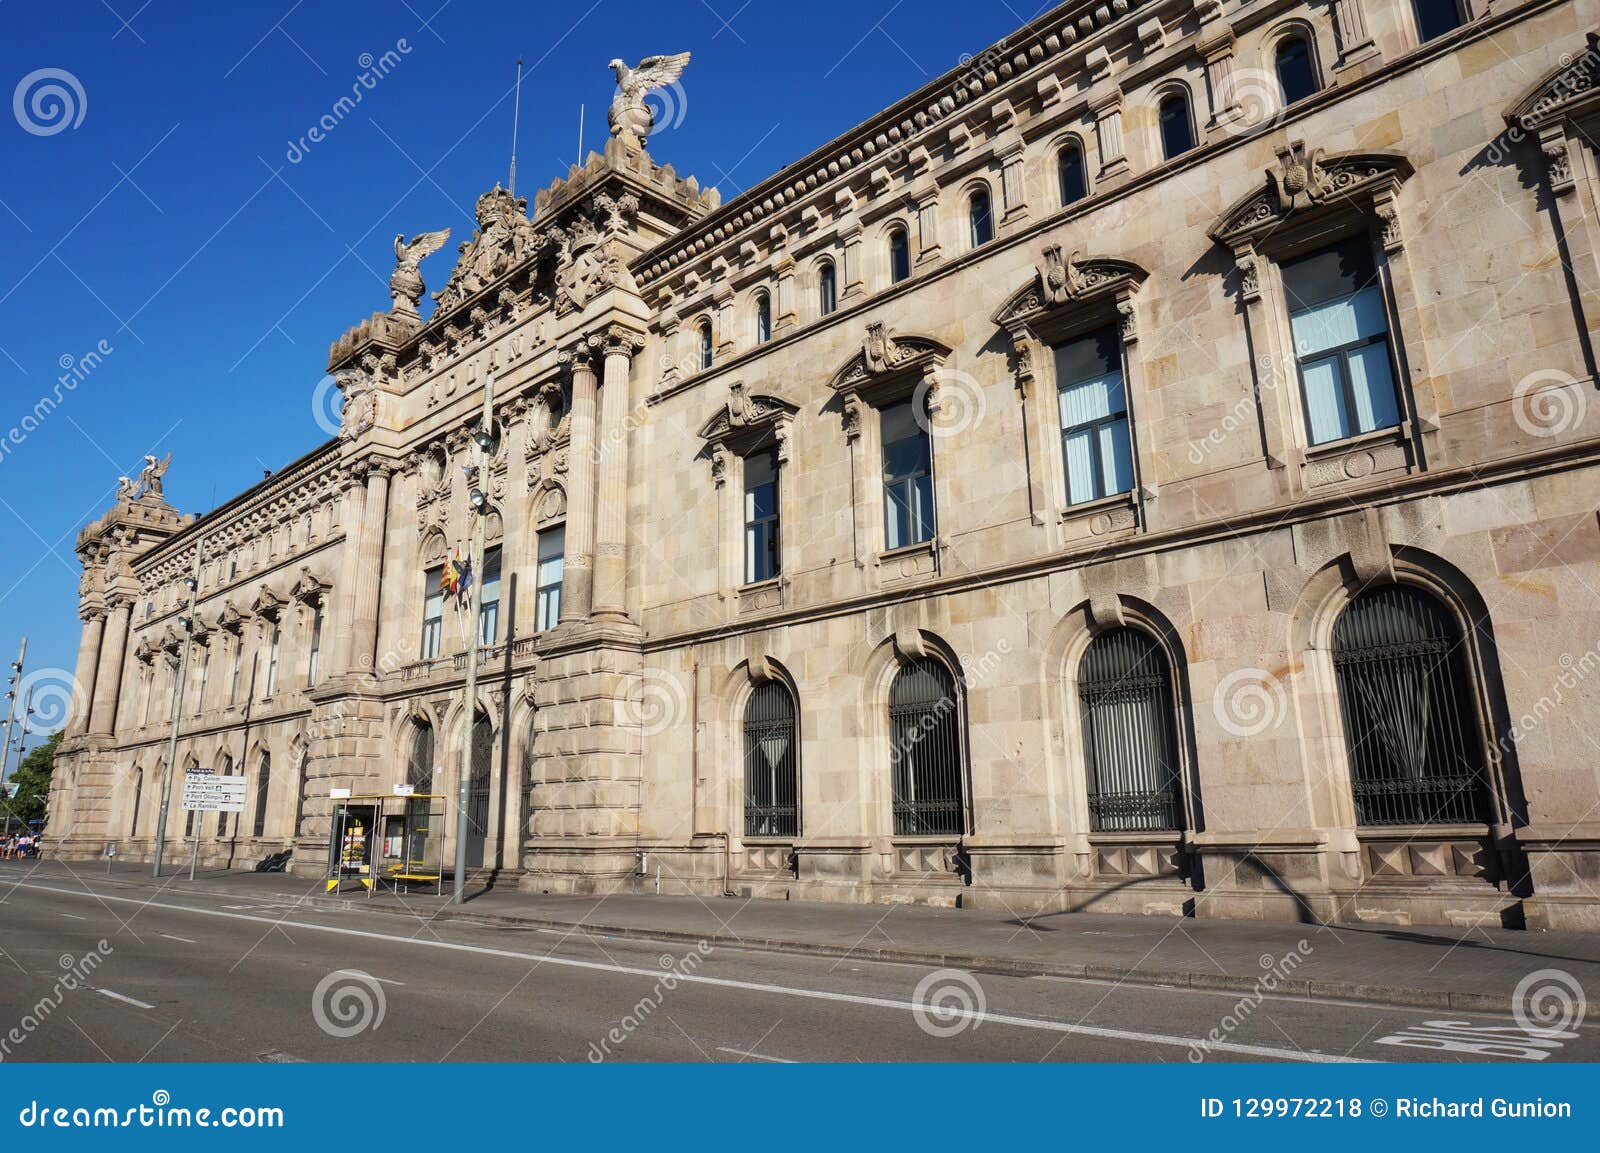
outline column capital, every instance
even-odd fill
[[[619,323],[611,323],[598,332],[604,355],[609,357],[622,355],[629,358],[646,348],[647,341],[644,333],[630,326]]]

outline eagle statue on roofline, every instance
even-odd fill
[[[617,89],[608,111],[608,121],[611,133],[633,149],[642,150],[646,139],[654,127],[654,111],[643,98],[650,92],[673,83],[680,78],[690,58],[690,52],[681,54],[649,56],[630,70],[621,59],[613,59],[609,65],[616,77]]]

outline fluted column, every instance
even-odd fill
[[[99,659],[96,670],[90,721],[90,732],[97,735],[110,735],[114,733],[126,644],[133,606],[131,599],[123,599],[110,606],[109,617],[99,649]]]
[[[586,620],[591,609],[594,579],[594,518],[596,387],[593,358],[598,350],[599,337],[589,337],[561,354],[562,361],[570,365],[573,381],[569,431],[564,569],[560,623]]]
[[[610,620],[626,620],[628,458],[629,454],[630,367],[633,354],[643,347],[643,337],[619,326],[606,333],[604,347],[604,384],[601,396],[600,450],[598,456],[598,490],[593,611],[597,617]]]
[[[379,618],[380,585],[391,469],[387,465],[369,461],[366,472],[366,489],[353,587],[352,615],[349,621],[350,643],[350,663],[345,667],[351,671],[371,671],[375,668]]]
[[[73,716],[68,731],[69,736],[80,735],[89,729],[90,720],[88,702],[92,701],[96,677],[96,670],[105,624],[105,611],[98,609],[88,609],[83,615],[84,622],[75,670],[75,683],[84,693],[85,708],[82,714]]]

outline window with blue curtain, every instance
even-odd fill
[[[744,459],[745,582],[755,583],[776,578],[780,573],[779,556],[778,469],[776,448],[771,448],[753,453]]]
[[[1122,367],[1121,342],[1115,327],[1110,326],[1055,346],[1054,353],[1068,504],[1078,504],[1131,490],[1133,483],[1132,457]]]
[[[536,576],[536,630],[542,632],[556,627],[559,623],[564,567],[564,524],[538,532],[538,560]]]
[[[419,655],[422,660],[431,660],[439,655],[442,632],[443,606],[443,592],[440,588],[444,570],[442,564],[428,568],[424,575],[424,615],[422,624]]]
[[[485,551],[480,589],[479,624],[479,644],[483,646],[494,645],[498,635],[498,614],[501,590],[501,548],[495,547]]]
[[[1310,443],[1322,444],[1397,425],[1400,421],[1382,290],[1375,273],[1370,242],[1362,235],[1284,263],[1282,276],[1296,352]]]
[[[931,447],[924,419],[919,422],[912,399],[886,407],[881,413],[886,529],[886,548],[890,550],[928,541],[934,536],[934,516],[931,469]]]

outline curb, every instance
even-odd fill
[[[475,914],[468,908],[429,910],[429,920],[457,920],[494,926],[556,930],[575,935],[697,945],[705,941],[723,947],[792,955],[841,958],[886,963],[961,969],[980,974],[1114,982],[1133,986],[1219,992],[1260,993],[1259,978],[1183,970],[1164,970],[1100,964],[1054,964],[994,956],[831,944],[770,937],[744,937],[723,933],[699,933],[625,925],[611,925],[489,913]],[[1500,1014],[1512,1013],[1513,998],[1506,995],[1362,983],[1282,979],[1270,994],[1313,1001],[1352,1002],[1392,1007],[1445,1009]],[[302,898],[299,903],[313,908],[333,910],[363,909],[395,916],[417,916],[417,911],[391,901],[372,900],[355,903],[315,896]]]

